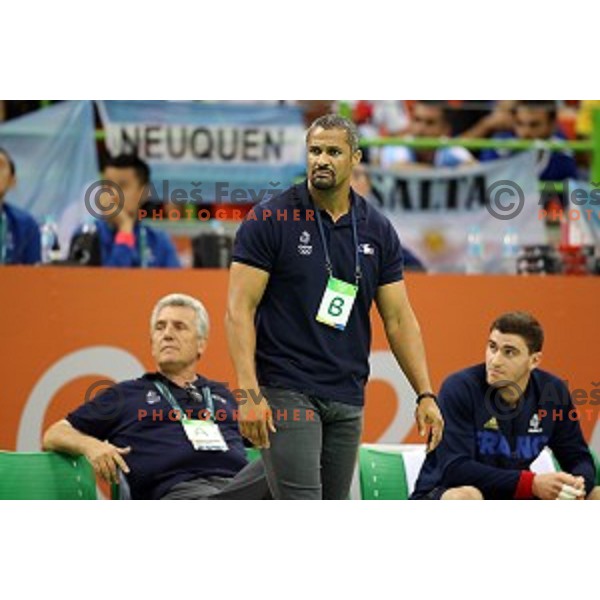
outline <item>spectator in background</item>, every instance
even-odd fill
[[[122,194],[122,206],[106,212],[106,218],[95,220],[95,225],[100,247],[100,262],[103,266],[122,267],[164,267],[175,268],[181,266],[174,245],[166,233],[159,231],[140,222],[138,216],[138,209],[147,197],[150,178],[150,167],[142,160],[134,155],[123,154],[109,159],[105,167],[103,178],[113,184]],[[85,234],[85,227],[80,227],[73,236],[71,242],[71,255],[79,237]],[[115,194],[110,198],[106,197],[100,200],[104,208],[112,206],[115,202]]]
[[[512,131],[500,132],[493,136],[494,139],[549,140],[564,140],[565,136],[557,129],[557,110],[555,101],[543,100],[522,100],[517,102],[513,112],[513,124]],[[556,151],[540,150],[538,154],[537,169],[538,178],[543,181],[561,181],[565,179],[578,177],[576,163],[571,152],[567,151]],[[481,152],[480,161],[488,161],[511,156],[514,152],[507,150],[486,149]]]
[[[486,100],[448,100],[447,103],[449,110],[449,119],[451,123],[452,131],[452,137],[460,136],[489,115],[491,110],[493,109],[494,101]]]
[[[460,133],[460,137],[467,138],[488,138],[499,132],[508,131],[512,130],[514,123],[514,109],[517,102],[513,100],[501,100],[495,102],[493,109],[464,131]]]
[[[297,104],[301,109],[303,113],[304,122],[307,127],[316,119],[321,116],[332,112],[334,104],[334,100],[298,100]]]
[[[381,168],[431,167],[454,167],[475,162],[473,155],[464,148],[457,146],[434,149],[415,149],[402,146],[387,146],[382,149],[379,161]],[[451,137],[451,125],[448,108],[443,101],[426,101],[422,100],[416,102],[413,111],[413,116],[409,130],[412,136],[416,138],[425,137],[432,138]]]
[[[4,198],[7,192],[16,185],[16,167],[9,153],[4,149],[0,148],[0,264],[35,264],[41,261],[40,234],[38,225],[32,216],[23,210],[5,202]]]

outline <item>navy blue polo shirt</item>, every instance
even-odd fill
[[[521,475],[547,446],[552,450],[563,470],[571,474],[584,477],[587,494],[594,487],[595,471],[593,460],[583,436],[579,422],[574,416],[572,401],[567,387],[558,377],[539,369],[533,370],[522,400],[512,412],[487,383],[485,365],[481,364],[453,374],[445,380],[440,391],[438,403],[445,422],[444,434],[440,445],[428,454],[415,486],[415,497],[421,497],[440,485],[445,488],[465,486],[476,486],[487,499],[509,499],[514,497]]]
[[[255,207],[237,231],[232,260],[269,272],[270,277],[256,316],[257,345],[256,350],[257,377],[260,385],[285,388],[324,398],[355,405],[364,404],[364,389],[369,373],[369,357],[371,341],[370,309],[378,287],[403,280],[403,253],[398,235],[388,219],[356,193],[351,190],[351,206],[356,215],[360,265],[362,272],[358,293],[345,330],[338,330],[316,321],[317,312],[328,281],[324,250],[314,212],[316,208],[304,182]],[[334,222],[326,211],[320,211],[335,277],[351,283],[355,282],[355,246],[350,212]]]
[[[119,383],[78,408],[67,416],[69,423],[80,432],[111,443],[119,447],[131,446],[131,452],[124,458],[130,469],[127,479],[133,499],[159,499],[178,483],[196,478],[213,476],[232,477],[247,463],[243,442],[239,432],[236,417],[237,404],[230,392],[221,384],[209,380],[199,375],[194,385],[199,389],[206,385],[210,388],[214,403],[215,419],[228,446],[228,451],[196,451],[188,440],[169,403],[158,391],[153,382],[157,380],[167,385],[184,412],[194,418],[206,418],[206,405],[160,374],[148,373],[141,378]]]

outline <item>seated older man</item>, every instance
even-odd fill
[[[48,429],[43,440],[44,449],[86,456],[99,476],[108,481],[117,481],[119,468],[125,474],[133,499],[264,499],[270,496],[261,460],[248,464],[243,442],[238,430],[236,400],[223,385],[196,373],[196,366],[206,347],[210,323],[205,308],[197,299],[181,294],[172,294],[163,298],[156,304],[151,317],[151,332],[152,354],[158,371],[116,385],[78,408]]]

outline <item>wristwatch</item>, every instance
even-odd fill
[[[423,392],[419,394],[418,395],[416,399],[416,404],[419,405],[420,401],[427,397],[431,398],[437,403],[438,398],[436,394],[432,392]]]

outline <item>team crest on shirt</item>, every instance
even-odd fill
[[[540,425],[541,420],[539,416],[536,412],[530,419],[528,433],[542,433],[542,429]]]
[[[301,234],[299,238],[298,251],[299,254],[305,256],[311,255],[313,247],[310,243],[311,239],[310,233],[305,230]]]
[[[374,255],[375,253],[375,249],[371,244],[367,243],[364,243],[359,245],[359,252],[365,255]]]
[[[161,401],[161,397],[153,390],[151,390],[147,392],[146,397],[146,402],[151,405],[155,404]]]

